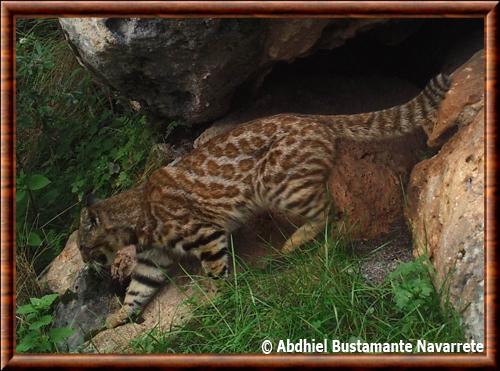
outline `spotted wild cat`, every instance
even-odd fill
[[[89,205],[82,210],[79,234],[79,247],[84,261],[98,261],[111,265],[118,249],[133,244],[138,250],[138,260],[122,308],[108,317],[106,325],[111,328],[121,324],[142,308],[165,282],[164,270],[181,254],[191,254],[200,259],[204,271],[211,277],[225,276],[228,271],[228,235],[255,213],[267,209],[274,209],[300,217],[305,221],[285,243],[281,250],[288,252],[312,239],[324,226],[329,203],[326,186],[334,160],[335,142],[337,138],[350,138],[356,140],[371,140],[398,136],[409,132],[422,125],[434,122],[438,106],[450,87],[450,79],[442,74],[432,79],[419,95],[405,104],[380,111],[349,115],[319,115],[283,114],[257,119],[212,139],[183,158],[173,166],[164,167],[156,171],[143,183],[131,190]]]

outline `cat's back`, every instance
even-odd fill
[[[247,171],[271,149],[279,145],[285,150],[299,150],[305,146],[309,146],[334,139],[328,127],[316,121],[313,116],[296,114],[284,113],[257,119],[244,124],[224,133],[217,135],[204,143],[183,158],[176,166],[192,170],[202,174],[217,175],[221,171],[227,173],[234,171]]]

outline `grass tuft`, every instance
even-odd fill
[[[250,268],[237,259],[233,259],[237,274],[222,283],[219,294],[209,303],[192,297],[190,303],[193,313],[192,319],[186,323],[173,328],[170,332],[163,332],[156,328],[133,340],[131,344],[134,351],[140,353],[260,353],[262,340],[268,339],[275,343],[282,339],[297,341],[301,339],[337,339],[343,342],[361,341],[372,342],[384,342],[415,341],[420,338],[435,342],[456,341],[464,340],[458,317],[449,307],[441,308],[439,297],[431,282],[432,271],[424,258],[411,262],[402,264],[379,285],[366,281],[361,272],[362,260],[353,256],[347,240],[340,238],[314,243],[288,256],[269,258],[265,268]]]

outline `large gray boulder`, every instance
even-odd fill
[[[88,18],[61,18],[60,23],[64,32],[80,62],[90,70],[103,82],[115,89],[123,96],[158,118],[178,119],[190,124],[210,121],[221,116],[228,110],[232,98],[238,88],[246,82],[255,87],[259,85],[275,63],[282,61],[290,62],[299,57],[306,56],[319,48],[330,49],[341,45],[360,31],[370,28],[382,20],[355,20],[297,19],[293,20],[251,19],[188,19]]]

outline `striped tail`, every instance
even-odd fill
[[[434,125],[439,106],[451,86],[451,80],[448,75],[441,73],[430,80],[430,81],[421,93],[407,103],[387,109],[378,111],[351,115],[322,115],[318,116],[318,120],[323,123],[328,125],[334,132],[337,137],[341,137],[353,139],[359,141],[380,138],[387,138],[400,136],[410,132],[421,126]]]

